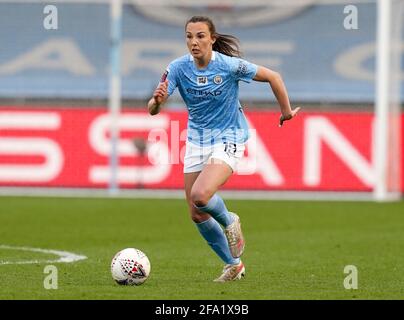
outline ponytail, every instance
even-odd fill
[[[213,45],[213,50],[221,53],[231,57],[240,57],[243,55],[242,54],[239,48],[239,40],[235,37],[231,35],[227,35],[223,34],[215,33],[214,36],[216,39],[215,43]]]

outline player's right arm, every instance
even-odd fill
[[[162,105],[165,103],[168,97],[168,80],[166,79],[165,78],[164,82],[160,82],[158,86],[155,90],[151,99],[149,100],[148,105],[148,110],[151,115],[155,115],[159,113]]]

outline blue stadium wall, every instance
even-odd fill
[[[359,22],[357,30],[345,30],[343,23],[345,16],[342,5],[308,6],[279,19],[257,20],[250,17],[248,24],[233,18],[232,24],[218,22],[218,32],[236,35],[241,41],[246,60],[278,70],[283,75],[292,100],[305,102],[368,103],[374,101],[374,52],[375,48],[376,12],[374,4],[358,4]],[[43,26],[44,4],[12,4],[0,3],[1,38],[0,63],[0,97],[85,98],[106,98],[108,94],[109,36],[109,9],[107,5],[72,4],[58,4],[58,30],[46,30]],[[161,22],[132,5],[125,5],[123,13],[123,61],[122,65],[123,83],[123,98],[142,99],[149,96],[168,63],[177,57],[187,53],[182,19],[170,22],[168,18]],[[268,100],[273,98],[267,85],[259,83],[241,84],[241,98],[251,100]],[[240,12],[240,17],[246,13]]]

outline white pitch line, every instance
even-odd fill
[[[42,187],[38,188],[22,187],[0,187],[0,196],[44,197],[81,198],[94,198],[109,199],[113,198],[130,199],[185,199],[185,194],[183,189],[120,189],[117,194],[110,194],[107,189],[65,188],[52,188]],[[373,196],[372,192],[347,192],[309,191],[276,191],[254,190],[220,190],[219,193],[224,199],[245,200],[278,200],[283,201],[287,200],[306,201],[373,201]]]
[[[22,247],[5,245],[0,245],[0,249],[15,250],[35,252],[43,253],[48,254],[53,254],[60,257],[58,259],[50,260],[38,260],[16,261],[4,261],[0,260],[0,265],[21,264],[26,264],[49,263],[70,263],[75,262],[81,260],[87,259],[87,257],[82,255],[78,255],[70,252],[64,251],[46,249],[26,247]]]

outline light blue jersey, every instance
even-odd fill
[[[250,82],[256,74],[258,66],[239,58],[227,56],[218,52],[213,51],[211,61],[205,69],[198,69],[195,64],[192,55],[188,54],[175,60],[169,64],[166,74],[169,81],[168,90],[168,95],[172,94],[177,87],[187,107],[189,115],[188,120],[188,141],[201,146],[208,146],[213,144],[225,142],[232,143],[244,143],[249,139],[248,125],[238,98],[239,88],[238,81]]]

